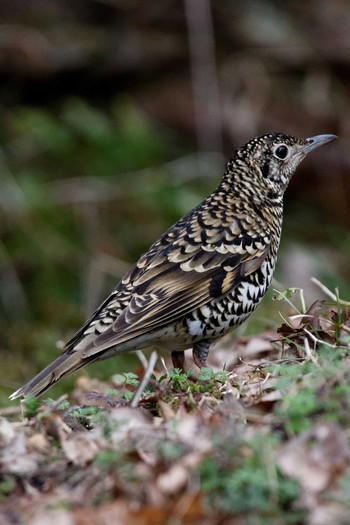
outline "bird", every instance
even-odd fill
[[[10,396],[11,400],[28,395],[39,396],[61,378],[90,363],[130,351],[152,347],[170,352],[174,368],[185,369],[185,350],[192,348],[193,362],[200,368],[205,367],[211,344],[245,321],[259,304],[272,280],[280,241],[283,216],[283,196],[290,180],[300,162],[311,152],[337,138],[331,134],[316,135],[305,139],[282,133],[267,133],[251,140],[236,151],[228,162],[221,182],[210,195],[167,230],[129,270],[112,292],[94,313],[66,344],[61,355],[27,383]]]

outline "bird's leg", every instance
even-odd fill
[[[177,368],[184,372],[185,370],[185,358],[184,351],[172,351],[171,356],[174,369],[175,368]]]
[[[206,367],[206,363],[207,357],[209,353],[209,349],[211,342],[212,341],[207,340],[203,340],[194,344],[192,352],[193,356],[194,363],[200,368],[202,368]]]

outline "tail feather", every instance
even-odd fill
[[[30,394],[34,396],[38,396],[44,392],[62,377],[75,371],[95,359],[81,359],[76,351],[71,353],[66,352],[60,356],[48,366],[18,390],[11,394],[9,397],[12,400],[25,395]]]

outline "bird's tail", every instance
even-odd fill
[[[19,397],[29,394],[34,396],[38,396],[48,389],[62,377],[75,371],[94,359],[80,359],[78,352],[67,351],[60,356],[28,382],[18,390],[11,394],[9,398],[13,400]]]

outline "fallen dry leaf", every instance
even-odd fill
[[[28,436],[27,441],[28,448],[42,454],[49,453],[50,449],[50,444],[46,436],[42,433],[36,432],[36,433],[30,436]]]
[[[318,494],[329,488],[344,471],[350,463],[350,447],[343,431],[337,424],[330,422],[324,422],[317,425],[310,430],[291,440],[281,449],[278,460],[281,470],[287,475],[297,480],[300,484],[302,488],[303,498],[303,503],[309,506],[313,506]]]
[[[37,453],[31,452],[33,453],[28,452],[26,443],[26,439],[24,431],[20,431],[12,441],[2,450],[1,467],[2,472],[22,475],[25,474],[30,474],[36,471],[38,464],[39,457]]]
[[[83,467],[91,463],[100,449],[99,444],[93,441],[90,436],[86,435],[82,433],[76,433],[65,436],[61,439],[61,445],[67,459],[77,466]]]
[[[7,445],[15,438],[16,434],[15,428],[13,424],[11,424],[8,420],[3,417],[0,417],[0,446],[5,446]]]
[[[314,508],[312,508],[309,516],[307,521],[307,525],[328,525],[332,524],[336,525],[340,524],[343,525],[347,525],[349,522],[349,509],[341,505],[334,502],[324,502],[322,503],[317,503]]]
[[[75,525],[75,521],[73,515],[67,510],[62,509],[52,510],[45,509],[45,511],[41,511],[37,514],[28,522],[28,525]]]
[[[188,481],[189,477],[189,471],[184,465],[180,463],[176,463],[170,467],[167,471],[159,475],[156,482],[157,488],[163,493],[167,495],[173,495],[177,493],[184,488]]]

